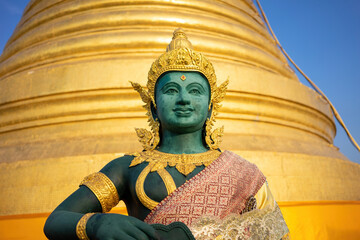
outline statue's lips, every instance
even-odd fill
[[[182,117],[186,117],[191,115],[191,113],[195,110],[192,108],[174,108],[173,111],[174,111],[176,116]]]

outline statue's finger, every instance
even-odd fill
[[[126,228],[125,230],[127,234],[128,235],[133,238],[139,240],[149,240],[154,239],[149,235],[145,232],[145,231],[141,229],[136,226],[134,226],[130,228]]]
[[[140,221],[136,221],[136,223],[134,225],[146,234],[149,238],[150,239],[158,239],[158,237],[154,228],[150,225],[144,222],[139,220]]]

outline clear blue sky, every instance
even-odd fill
[[[300,67],[320,88],[334,104],[355,139],[360,143],[360,76],[359,72],[360,68],[360,0],[262,0],[260,1],[273,29],[279,40],[287,52]],[[0,52],[4,47],[7,40],[11,35],[21,17],[22,12],[29,0],[0,0]],[[360,163],[360,154],[352,145],[347,138],[345,132],[337,124],[337,135],[335,139],[335,145],[352,161]],[[302,83],[306,84],[306,80],[299,76]]]
[[[360,68],[360,0],[355,0],[259,0],[277,37],[284,48],[301,69],[305,72],[326,95],[330,100],[338,111],[353,136],[360,145],[360,76],[359,72]],[[337,123],[337,134],[334,143],[349,159],[360,164],[360,153],[353,146],[347,138],[345,132]],[[307,85],[306,80],[298,74],[300,81]]]

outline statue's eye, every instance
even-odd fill
[[[190,94],[199,95],[201,94],[200,90],[199,90],[195,88],[191,89],[189,92]]]
[[[170,88],[166,90],[165,93],[168,94],[174,94],[178,92],[177,89],[173,88]]]

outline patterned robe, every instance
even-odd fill
[[[273,197],[266,182],[266,178],[256,166],[243,159],[239,156],[229,151],[224,151],[217,159],[202,171],[178,188],[158,204],[144,220],[146,223],[153,224],[157,223],[167,225],[174,222],[182,222],[186,224],[196,239],[285,239],[288,235],[288,229],[282,215],[280,210]]]

